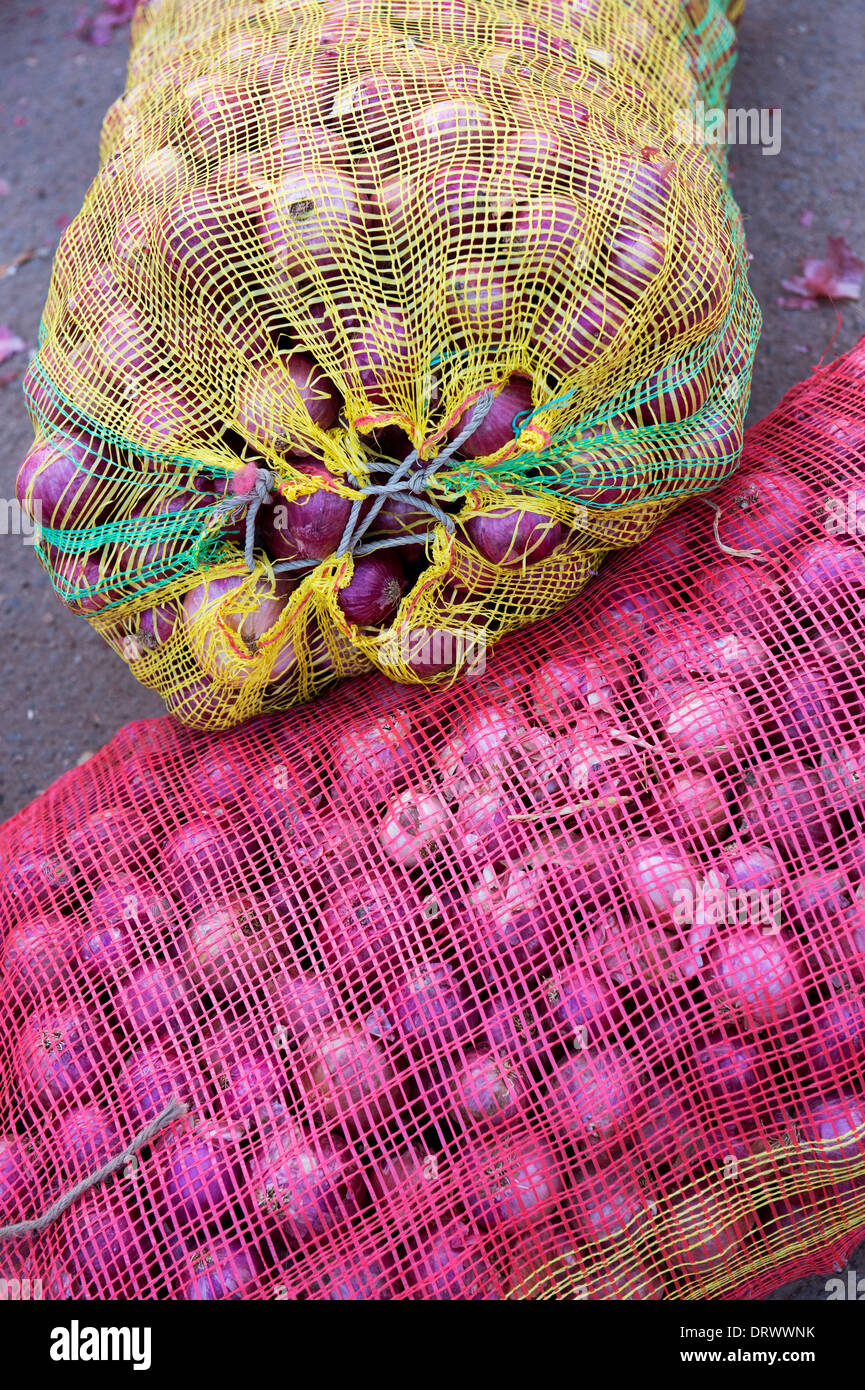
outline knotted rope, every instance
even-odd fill
[[[370,554],[378,550],[405,544],[406,537],[399,536],[363,542],[363,538],[389,498],[403,496],[453,534],[455,527],[453,519],[432,501],[422,496],[436,472],[457,453],[465,441],[484,422],[496,396],[489,390],[478,398],[465,425],[454,439],[422,469],[415,469],[419,456],[416,448],[398,464],[379,459],[376,468],[391,475],[385,483],[361,487],[353,476],[349,475],[359,494],[353,501],[343,534],[334,554],[338,560],[348,553],[359,556]],[[269,499],[275,487],[276,479],[271,469],[259,468],[252,490],[243,495],[221,501],[214,510],[215,514],[226,516],[246,506],[245,563],[250,571],[254,570],[255,525],[261,505]],[[272,566],[274,573],[311,569],[323,562],[320,558],[279,561]],[[436,536],[433,529],[410,537],[412,544],[425,544]],[[364,502],[369,497],[376,498],[366,515],[360,520]]]

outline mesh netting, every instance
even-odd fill
[[[45,1297],[411,1299],[747,1297],[842,1258],[865,1230],[863,1067],[865,947],[864,549],[858,508],[865,479],[865,345],[800,387],[748,435],[742,471],[711,500],[688,503],[638,551],[615,559],[581,603],[503,644],[488,672],[453,689],[409,690],[377,676],[343,685],[316,704],[207,737],[168,720],[134,723],[1,830],[0,1222],[34,1219],[161,1119],[135,1159],[29,1237],[1,1237],[3,1274],[41,1280]]]
[[[153,0],[136,18],[127,90],[105,119],[101,168],[59,249],[36,357],[25,384],[38,438],[19,475],[19,498],[42,527],[39,552],[62,599],[86,617],[183,721],[214,730],[310,696],[336,677],[377,667],[403,682],[445,682],[469,664],[475,647],[560,607],[582,587],[609,548],[636,544],[683,498],[718,485],[737,465],[760,314],[747,285],[742,221],[727,184],[724,145],[696,143],[690,114],[723,107],[734,56],[734,29],[718,0],[682,5],[670,0],[532,0],[506,7],[484,0],[335,0],[331,3],[216,4],[213,0]]]

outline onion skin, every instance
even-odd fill
[[[517,1130],[488,1147],[478,1144],[464,1151],[461,1158],[459,1180],[466,1209],[477,1229],[491,1233],[520,1229],[546,1221],[562,1190],[562,1178],[552,1150],[542,1140],[521,1136]]]
[[[351,499],[340,496],[332,490],[335,479],[323,463],[307,460],[291,465],[300,473],[323,484],[313,492],[289,501],[277,491],[273,493],[271,506],[263,508],[258,515],[262,541],[273,559],[324,559],[334,553],[345,530],[351,511]]]
[[[206,674],[230,686],[241,686],[254,672],[263,670],[260,650],[262,641],[281,618],[297,580],[289,575],[276,575],[272,579],[263,573],[253,578],[244,567],[233,573],[207,579],[188,591],[183,597],[183,620],[192,649]],[[270,679],[274,680],[286,673],[297,661],[293,643],[288,637],[277,650],[273,664],[268,669]]]
[[[745,1028],[767,1028],[790,1019],[797,1010],[805,1007],[805,988],[798,951],[790,938],[758,928],[745,928],[728,932],[709,949],[710,968],[705,977],[705,987],[722,1016]]]
[[[436,1227],[421,1237],[413,1236],[409,1249],[410,1266],[407,1276],[411,1297],[426,1301],[501,1301],[500,1278],[485,1252],[480,1237],[465,1224],[455,1221],[441,1227]]]
[[[804,484],[794,476],[780,469],[762,469],[734,479],[731,484],[716,495],[714,499],[721,508],[717,531],[723,545],[734,550],[754,550],[763,556],[771,556],[786,550],[802,532],[810,504],[810,495]]]
[[[471,459],[476,459],[497,453],[516,438],[522,426],[517,427],[518,416],[532,410],[532,381],[527,377],[514,373],[497,393],[485,418],[464,441],[460,448],[459,456]],[[450,440],[455,439],[469,423],[475,407],[473,402],[461,415],[449,431]]]
[[[348,621],[362,627],[377,627],[395,612],[406,584],[401,563],[392,550],[355,558],[352,579],[336,593],[336,602]]]
[[[308,276],[311,269],[336,273],[339,269],[334,250],[334,245],[357,237],[364,227],[364,215],[358,201],[354,181],[345,174],[321,166],[307,172],[293,170],[275,185],[263,203],[257,230],[264,247],[283,274],[292,277]]]
[[[556,380],[563,380],[576,374],[624,340],[626,309],[612,293],[589,289],[577,295],[577,304],[568,306],[551,299],[536,317],[533,333],[537,348],[546,357],[549,370]]]
[[[16,483],[16,497],[23,511],[37,525],[55,529],[80,528],[98,523],[108,504],[107,490],[111,488],[110,467],[101,462],[82,439],[71,437],[34,445],[28,452],[19,470]]]
[[[536,563],[548,558],[563,541],[563,525],[544,513],[519,509],[515,506],[494,508],[463,520],[461,524],[469,539],[482,556],[491,563],[506,568],[513,568]]]
[[[256,369],[240,379],[238,387],[234,422],[239,432],[252,443],[263,449],[286,454],[304,453],[304,440],[297,438],[298,427],[307,432],[312,426],[328,431],[336,421],[342,401],[336,386],[306,353],[294,352],[263,369]]]
[[[320,1238],[328,1231],[355,1215],[357,1210],[357,1184],[348,1167],[349,1155],[347,1150],[321,1136],[307,1137],[299,1126],[287,1124],[276,1131],[270,1139],[264,1152],[252,1165],[251,1209],[257,1222],[263,1218],[278,1227],[292,1246],[296,1247]]]

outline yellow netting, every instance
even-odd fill
[[[720,0],[531,0],[506,6],[480,0],[342,0],[326,3],[152,0],[136,19],[126,92],[105,118],[100,169],[58,252],[37,355],[26,383],[39,446],[23,467],[18,492],[43,526],[40,550],[62,599],[87,617],[184,720],[215,728],[309,696],[330,679],[376,664],[400,680],[450,679],[479,645],[561,606],[581,588],[610,547],[638,543],[681,498],[714,486],[737,465],[760,315],[748,288],[742,222],[725,180],[725,148],[690,139],[687,113],[723,106],[734,55],[734,29]],[[385,625],[356,626],[338,601],[362,554],[382,541],[373,522],[359,535],[372,487],[431,505],[426,557],[403,564],[400,608]],[[269,510],[325,488],[345,498],[354,524],[319,564],[287,564],[262,532]],[[503,505],[532,514],[550,544],[520,563],[495,563],[475,549],[468,521]],[[510,381],[527,390],[502,446],[478,458],[450,444]]]

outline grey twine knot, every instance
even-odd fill
[[[466,440],[484,421],[492,406],[496,394],[489,389],[478,398],[463,429],[437,456],[421,469],[415,469],[419,457],[416,448],[398,465],[380,458],[376,463],[376,469],[390,475],[385,483],[361,487],[355,477],[348,475],[360,495],[353,501],[343,534],[334,554],[338,560],[348,553],[360,556],[382,549],[404,545],[406,537],[383,538],[362,543],[363,538],[390,497],[404,496],[453,534],[455,526],[452,518],[432,501],[422,496],[437,470],[450,461]],[[222,500],[215,510],[224,516],[246,505],[245,560],[248,570],[254,570],[255,525],[260,507],[270,496],[277,480],[270,469],[260,468],[257,473],[252,490],[243,496]],[[272,566],[274,573],[310,569],[322,563],[320,559],[303,559],[278,562]],[[435,536],[433,529],[425,533],[411,536],[412,543],[426,543]],[[369,497],[376,499],[361,521],[364,500]]]
[[[173,1097],[162,1113],[144,1127],[121,1153],[71,1188],[53,1203],[40,1217],[0,1227],[0,1241],[20,1238],[43,1231],[85,1194],[103,1182],[127,1164],[135,1155],[142,1148],[163,1129],[186,1114],[188,1106]]]

